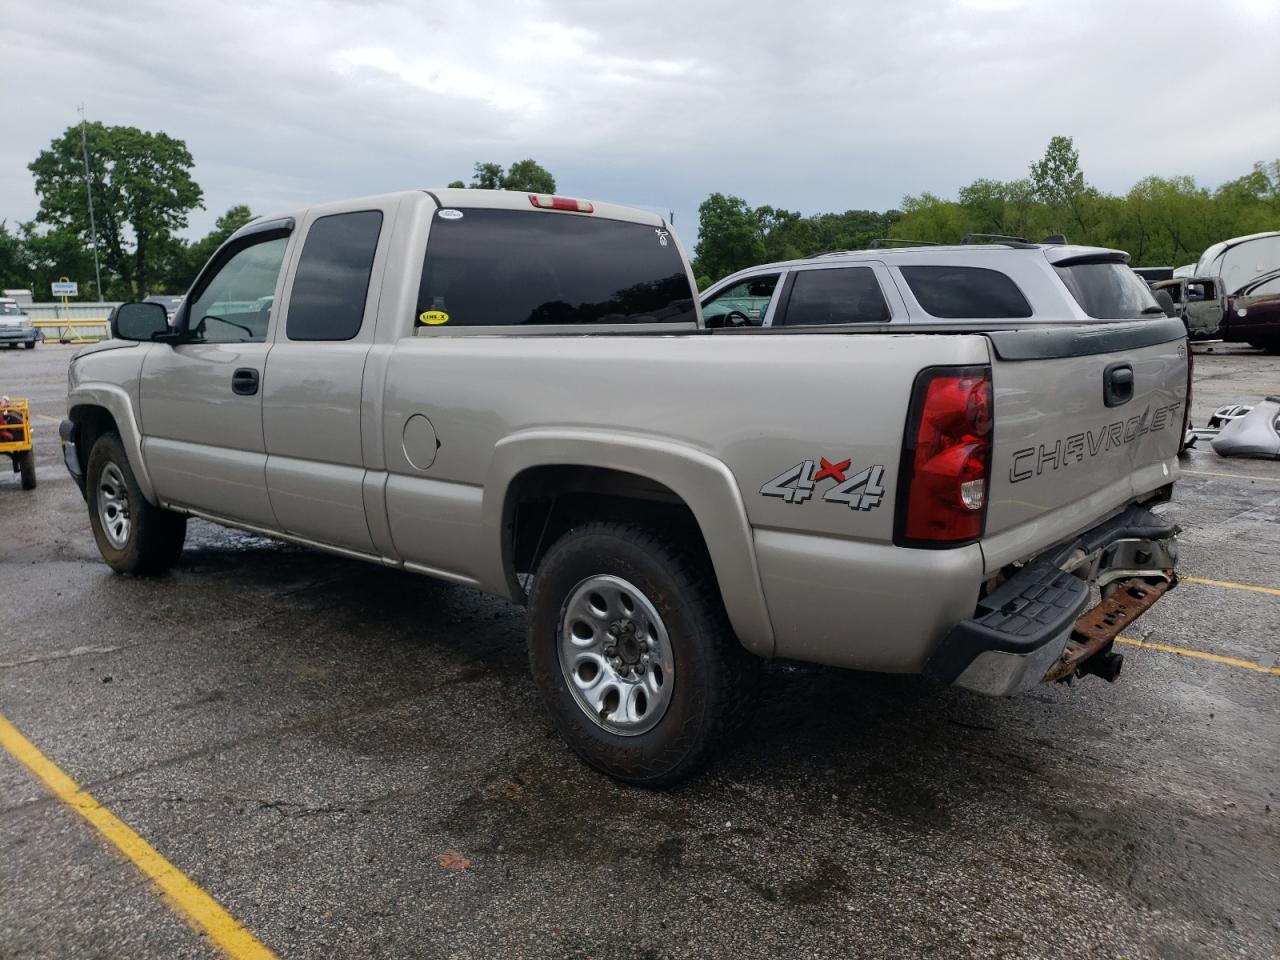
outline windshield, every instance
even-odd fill
[[[0,315],[22,315],[23,312],[16,303],[8,302],[4,303],[0,303]]]
[[[1099,319],[1136,319],[1163,315],[1164,311],[1155,300],[1147,284],[1124,263],[1107,261],[1103,262],[1078,262],[1055,267],[1057,273],[1082,309],[1088,316]]]
[[[417,326],[467,326],[694,322],[696,316],[693,295],[682,257],[669,231],[649,225],[588,216],[491,209],[444,210],[432,223],[416,310]]]

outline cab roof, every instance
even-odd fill
[[[546,209],[531,203],[530,196],[551,196],[522,191],[491,190],[463,188],[424,188],[316,204],[299,209],[255,218],[251,223],[273,222],[290,217],[300,218],[305,213],[323,214],[328,207],[347,209],[363,200],[381,203],[391,200],[428,197],[440,208],[476,209],[505,209],[591,217],[632,222],[660,228],[669,228],[663,218],[649,211],[574,196],[573,200],[588,200],[592,208],[591,212]]]

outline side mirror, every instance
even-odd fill
[[[169,332],[168,317],[167,311],[162,304],[154,302],[130,302],[121,305],[116,309],[111,321],[111,333],[114,338],[135,341],[151,342],[157,335]]]

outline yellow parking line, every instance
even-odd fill
[[[1228,581],[1179,575],[1180,582],[1220,587],[1280,596],[1280,589],[1255,585],[1244,584]]]
[[[1233,479],[1252,480],[1260,480],[1266,482],[1280,482],[1280,477],[1254,476],[1228,473],[1183,469],[1180,473],[1202,476],[1220,477]]]
[[[242,926],[203,890],[188,878],[129,827],[104,808],[22,735],[4,716],[0,714],[0,746],[26,767],[65,804],[78,813],[138,868],[147,877],[169,905],[202,932],[229,957],[235,960],[275,960],[275,955]]]
[[[1280,676],[1280,667],[1265,667],[1253,662],[1192,649],[1165,644],[1153,641],[1135,639],[1123,636],[1117,636],[1116,641],[1123,644],[1170,653],[1182,656],[1238,667],[1265,674]]]

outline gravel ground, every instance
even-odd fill
[[[0,390],[31,397],[37,417],[40,487],[28,494],[0,473],[0,711],[42,751],[203,888],[280,957],[960,957],[1275,958],[1280,940],[1280,675],[1129,646],[1122,680],[1048,687],[1001,702],[908,679],[773,664],[752,723],[707,775],[672,793],[628,790],[582,767],[555,736],[526,675],[522,610],[470,590],[194,523],[178,570],[155,582],[114,577],[98,558],[80,496],[60,464],[56,434],[71,347],[0,353]],[[7,754],[0,750],[0,958],[212,957],[218,954],[158,897],[139,872]],[[1280,463],[1220,460],[1206,447],[1191,454],[1176,494],[1185,575],[1280,588]],[[1280,652],[1280,596],[1184,582],[1130,631],[1151,641],[1255,663],[1273,663]],[[1221,404],[1280,391],[1280,358],[1220,345],[1197,349],[1195,423]]]

